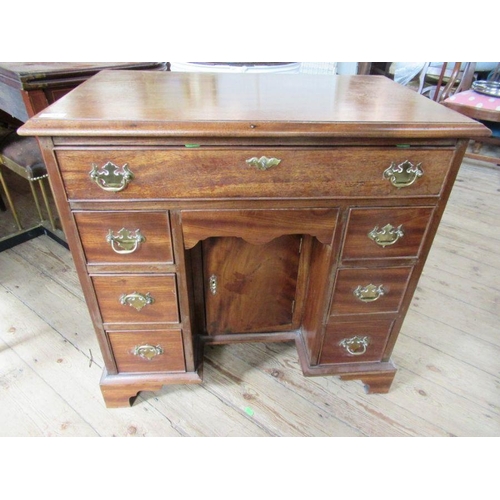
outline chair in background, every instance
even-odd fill
[[[22,229],[17,213],[15,209],[11,195],[6,182],[3,175],[1,161],[0,162],[0,185],[2,186],[7,203],[13,215],[18,230]],[[0,125],[0,149],[4,139],[14,131],[4,126]],[[6,211],[6,206],[1,196],[0,197],[0,211]]]
[[[442,104],[462,114],[479,121],[489,128],[492,133],[491,137],[484,139],[480,142],[476,141],[473,145],[472,152],[466,152],[466,157],[500,165],[500,84],[498,81],[500,78],[500,63],[496,69],[489,76],[488,81],[492,82],[498,82],[492,85],[496,88],[492,94],[482,82],[475,82],[472,89],[468,89],[461,92],[457,92],[451,96],[444,99]],[[484,144],[493,146],[491,154],[480,153]]]
[[[36,188],[38,186],[44,202],[46,212],[52,229],[56,229],[54,217],[50,206],[45,183],[48,177],[47,171],[36,139],[31,137],[21,137],[17,134],[15,129],[0,127],[0,182],[3,188],[9,207],[12,212],[14,219],[19,230],[23,229],[21,224],[6,182],[1,170],[5,167],[19,175],[28,181],[41,223],[45,220],[41,208]]]
[[[426,62],[420,74],[418,92],[437,102],[442,102],[452,95],[461,91],[469,89],[473,81],[476,65],[474,62],[458,62],[450,63],[446,62],[434,67],[432,62]]]

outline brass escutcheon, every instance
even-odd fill
[[[368,302],[373,302],[377,300],[386,293],[382,285],[377,286],[372,284],[370,284],[364,287],[360,285],[353,291],[353,295],[358,299],[363,302],[367,303]]]
[[[401,224],[396,228],[391,225],[392,224],[387,224],[380,230],[377,225],[373,230],[368,233],[368,237],[381,247],[389,246],[395,244],[398,240],[404,236],[404,232]]]
[[[154,303],[154,300],[150,293],[143,294],[135,292],[129,294],[123,294],[120,298],[120,303],[123,305],[128,305],[135,308],[138,312],[139,311],[146,306]]]
[[[368,336],[353,336],[355,337],[343,339],[339,344],[342,347],[351,355],[355,356],[359,356],[365,354],[370,340]]]
[[[217,292],[217,284],[218,286],[217,276],[215,275],[211,275],[209,279],[209,287],[210,291],[214,296]]]
[[[92,169],[89,175],[91,180],[93,181],[102,189],[109,192],[119,192],[126,188],[128,184],[134,177],[127,164],[124,165],[120,171],[119,167],[111,162],[107,162],[100,170],[96,164],[92,164]]]
[[[421,163],[414,165],[409,161],[407,160],[397,166],[394,162],[383,172],[383,177],[391,182],[392,185],[398,188],[408,187],[414,183],[418,178],[422,176],[424,172],[421,168]]]
[[[145,344],[143,345],[135,346],[134,351],[133,349],[133,354],[147,360],[151,361],[155,357],[164,353],[163,349],[160,345],[154,346],[150,344]]]
[[[106,241],[110,244],[114,252],[121,254],[129,254],[135,252],[139,248],[141,243],[145,242],[145,238],[138,229],[134,231],[129,230],[125,228],[123,228],[116,234],[110,229],[106,237]]]
[[[272,167],[278,165],[282,160],[275,158],[268,158],[263,156],[259,158],[255,157],[246,160],[246,163],[258,169],[263,171],[267,170]]]

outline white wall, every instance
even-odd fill
[[[353,75],[357,74],[358,64],[357,62],[338,62],[337,65],[337,74],[342,75]]]

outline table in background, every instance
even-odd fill
[[[485,95],[471,89],[455,94],[441,103],[442,104],[470,118],[480,121],[490,129],[492,133],[491,137],[487,137],[475,142],[472,152],[468,152],[464,155],[469,158],[484,161],[498,165],[500,165],[500,158],[498,154],[498,148],[500,148],[500,97]],[[481,148],[483,143],[496,147],[491,155],[487,154],[481,153]]]
[[[20,121],[24,122],[63,96],[93,75],[104,69],[152,70],[167,70],[167,63],[157,62],[70,62],[0,62],[0,109]]]
[[[59,99],[82,83],[90,77],[103,70],[107,69],[164,71],[168,69],[169,63],[163,62],[0,62],[0,120],[17,127]],[[5,249],[44,233],[48,234],[59,242],[65,243],[65,234],[61,231],[53,232],[51,228],[45,227],[41,221],[38,226],[30,228],[19,234],[9,236],[1,242],[0,248]]]

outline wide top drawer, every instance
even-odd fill
[[[136,150],[129,149],[103,150],[60,150],[56,152],[68,198],[72,200],[102,199],[111,200],[151,199],[228,198],[303,198],[439,196],[454,153],[449,149],[345,147],[324,149],[216,149],[212,148]]]

